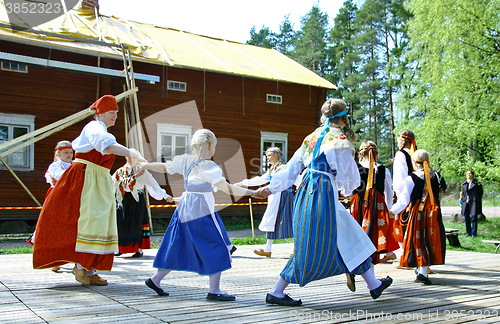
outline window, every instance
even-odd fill
[[[28,73],[28,66],[25,64],[15,62],[7,61],[2,61],[1,64],[1,70],[17,72],[24,73]]]
[[[267,94],[266,101],[267,102],[269,103],[282,104],[282,96],[280,95]]]
[[[287,148],[288,146],[287,141],[288,133],[268,132],[261,132],[261,172],[262,174],[266,172],[269,166],[267,162],[266,154],[266,150],[271,147],[276,147],[280,148],[282,154],[282,158],[286,163],[287,159],[287,153],[288,155]]]
[[[0,113],[0,144],[4,143],[26,134],[34,130],[34,122],[35,116],[31,115],[26,115],[8,114]],[[34,145],[32,144],[4,157],[5,160],[13,170],[19,170],[24,171],[33,170],[34,164]],[[0,169],[6,170],[6,167],[0,162]],[[9,147],[2,151],[11,149]]]
[[[172,90],[179,91],[183,91],[185,92],[187,88],[187,84],[185,82],[181,82],[168,80],[167,85],[167,89]]]
[[[177,155],[188,153],[191,139],[192,127],[190,126],[170,124],[158,124],[158,128],[157,139],[158,137],[157,151],[158,161],[164,162],[168,160],[172,160],[173,157]]]

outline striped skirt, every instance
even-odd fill
[[[291,188],[290,188],[281,192],[280,203],[276,219],[274,232],[266,232],[267,239],[284,239],[293,237],[293,230],[292,211],[294,199],[293,193]]]
[[[338,249],[336,214],[340,208],[344,208],[338,200],[335,190],[328,176],[318,173],[314,173],[311,178],[306,172],[303,182],[296,195],[293,210],[294,248],[294,255],[290,259],[280,275],[285,281],[303,286],[312,281],[349,272]],[[351,272],[355,274],[362,274],[370,268],[371,258],[368,258]],[[347,217],[353,217],[346,212]]]

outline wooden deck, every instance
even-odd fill
[[[450,251],[447,255],[446,265],[432,267],[434,273],[430,277],[434,284],[430,286],[414,283],[415,275],[413,270],[396,269],[392,264],[376,265],[377,277],[389,275],[394,279],[393,285],[376,301],[372,300],[363,281],[357,276],[357,290],[354,294],[347,289],[343,275],[314,282],[302,288],[291,284],[287,290],[294,298],[302,298],[303,307],[294,308],[266,305],[264,300],[267,292],[273,285],[292,251],[292,244],[274,244],[273,258],[262,258],[251,253],[255,246],[239,246],[233,257],[233,268],[222,274],[222,290],[238,296],[235,302],[212,302],[205,299],[208,289],[208,278],[185,272],[171,272],[163,282],[163,287],[170,293],[170,297],[159,297],[143,283],[153,272],[152,263],[156,250],[147,250],[143,258],[137,259],[117,257],[112,272],[100,274],[111,283],[104,287],[81,285],[74,280],[70,265],[64,266],[59,274],[48,270],[32,270],[31,255],[0,255],[0,323],[232,323],[346,323],[358,320],[362,322],[427,323],[463,323],[468,322],[499,323],[500,317],[500,255]]]

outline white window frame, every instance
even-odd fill
[[[28,73],[28,66],[27,64],[9,61],[1,61],[1,70],[6,71],[22,73]]]
[[[34,122],[36,116],[32,115],[10,114],[0,113],[0,125],[9,127],[9,135],[8,133],[9,140],[12,140],[12,127],[18,126],[27,128],[28,133],[34,131]],[[13,170],[24,171],[30,171],[34,170],[34,143],[21,149],[27,151],[27,163],[21,166],[12,164],[13,154],[17,154],[15,152],[4,157],[5,160]],[[0,162],[0,170],[6,170],[6,167]]]
[[[167,80],[167,89],[169,90],[186,92],[187,90],[187,83],[185,82],[176,81],[172,80]]]
[[[263,174],[267,171],[267,167],[266,150],[269,148],[263,144],[266,142],[271,142],[272,146],[276,146],[276,143],[281,143],[283,148],[282,151],[282,155],[281,157],[286,163],[288,154],[288,133],[275,132],[271,132],[261,131],[260,152],[261,160],[260,164],[261,174]]]
[[[162,147],[161,141],[163,135],[172,135],[175,139],[176,135],[187,136],[186,145],[186,153],[190,153],[190,145],[192,133],[192,126],[185,125],[173,124],[164,123],[162,124],[157,124],[157,161],[162,162],[161,159],[162,153],[161,155]],[[173,145],[175,142],[173,140]]]
[[[282,104],[282,97],[281,95],[271,94],[266,94],[266,101],[267,103]]]

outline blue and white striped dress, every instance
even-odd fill
[[[285,167],[274,175],[268,187],[274,193],[281,191],[291,186],[303,168],[307,167],[296,195],[293,208],[294,248],[294,255],[290,259],[280,275],[285,281],[303,286],[312,281],[344,273],[351,272],[355,274],[361,274],[370,268],[370,257],[375,248],[366,234],[338,199],[338,190],[344,190],[344,195],[348,195],[359,185],[360,179],[358,169],[352,154],[353,146],[339,129],[331,127],[326,134],[321,144],[318,156],[313,159],[312,153],[317,140],[322,129],[320,128],[308,136]]]
[[[181,200],[173,214],[153,264],[153,267],[164,270],[174,270],[195,272],[201,275],[212,275],[231,268],[231,258],[229,250],[230,240],[221,218],[215,210],[215,202],[213,194],[215,184],[225,179],[219,166],[211,160],[202,160],[196,164],[197,159],[194,155],[183,154],[166,163],[167,173],[172,174],[178,173],[184,175],[185,192],[181,195]]]

